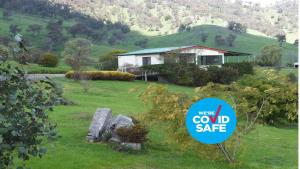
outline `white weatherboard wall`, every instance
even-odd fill
[[[156,64],[162,64],[164,63],[164,59],[158,54],[151,54],[147,55],[134,55],[118,56],[118,66],[119,68],[124,67],[130,67],[128,66],[138,67],[143,66],[143,57],[151,57],[151,65]]]

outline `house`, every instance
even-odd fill
[[[249,56],[252,54],[246,53],[236,52],[223,50],[215,48],[206,47],[206,46],[193,45],[191,46],[170,47],[160,48],[145,49],[131,52],[118,55],[118,66],[119,70],[127,72],[129,69],[136,68],[147,65],[163,64],[168,62],[172,57],[177,62],[195,63],[200,66],[215,65],[223,65],[226,61],[226,57],[231,56]]]

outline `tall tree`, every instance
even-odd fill
[[[275,45],[269,45],[271,46],[266,46],[262,48],[261,53],[260,60],[260,64],[264,65],[265,66],[279,66],[281,62],[282,54],[282,50],[279,46]]]
[[[237,33],[246,33],[247,31],[247,27],[243,25],[240,23],[232,21],[231,20],[228,24],[227,28],[230,30],[231,30]]]
[[[284,34],[277,34],[276,37],[279,43],[279,46],[282,47],[283,43],[287,42],[286,41],[286,35]]]
[[[84,67],[88,65],[90,62],[91,44],[91,42],[85,39],[81,38],[77,38],[67,42],[65,46],[65,50],[64,50],[62,55],[66,58],[66,63],[71,66],[74,71],[82,71]]]
[[[234,42],[236,38],[236,35],[232,34],[230,34],[226,37],[226,41],[229,47],[230,45],[230,47],[234,46]]]

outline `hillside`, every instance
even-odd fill
[[[182,25],[196,26],[206,24],[211,24],[221,26],[226,26],[228,21],[235,21],[241,23],[249,28],[260,32],[268,36],[274,36],[279,33],[285,33],[289,42],[293,42],[297,37],[297,32],[298,28],[297,24],[298,16],[298,0],[273,1],[277,3],[270,6],[262,6],[258,3],[254,3],[244,0],[237,0],[233,1],[223,0],[166,0],[162,1],[154,0],[126,0],[122,1],[116,0],[59,0],[48,0],[54,3],[65,4],[69,5],[74,10],[86,14],[95,18],[108,20],[114,22],[121,22],[131,27],[131,29],[140,31],[148,35],[162,35],[176,33],[179,27]]]
[[[95,60],[109,52],[113,49],[124,49],[129,51],[143,48],[164,47],[195,44],[196,45],[201,45],[223,49],[252,53],[252,54],[259,57],[260,50],[263,46],[278,43],[276,39],[274,39],[262,36],[257,36],[245,33],[239,34],[222,27],[213,25],[203,25],[194,27],[189,31],[167,35],[155,36],[146,36],[136,31],[132,31],[122,34],[122,38],[118,40],[118,36],[115,37],[114,32],[120,32],[117,28],[115,29],[102,28],[96,31],[102,31],[104,29],[106,38],[100,40],[96,40],[84,34],[77,35],[78,37],[82,37],[90,39],[93,42],[92,55]],[[30,48],[38,48],[43,50],[43,46],[48,43],[47,39],[49,34],[48,32],[47,25],[57,19],[49,17],[42,17],[37,15],[21,14],[17,12],[12,13],[9,19],[0,18],[0,39],[9,39],[10,43],[14,43],[11,35],[10,28],[11,25],[18,25],[20,32],[24,36]],[[69,28],[80,22],[75,19],[65,19],[61,27],[64,39],[58,47],[50,49],[58,54],[61,54],[65,42],[73,37],[69,32]],[[293,45],[288,43],[283,43],[283,64],[296,62],[298,49]],[[215,39],[216,35],[221,35],[224,39],[231,34],[236,37],[232,46],[216,44]],[[31,32],[27,31],[28,27],[33,24],[39,25],[43,26],[39,34],[35,35]],[[203,34],[207,35],[207,39],[204,43],[201,38]],[[112,44],[110,42],[111,37],[113,37],[117,40]],[[62,66],[65,66],[62,58],[61,60]],[[0,14],[4,10],[0,8]],[[142,40],[144,43],[140,44]]]

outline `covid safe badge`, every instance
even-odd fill
[[[217,144],[225,141],[230,138],[230,136],[235,132],[237,122],[235,113],[231,106],[226,102],[222,100],[215,98],[206,98],[193,104],[189,109],[187,113],[186,120],[186,126],[189,133],[194,139],[202,143],[207,144]]]

